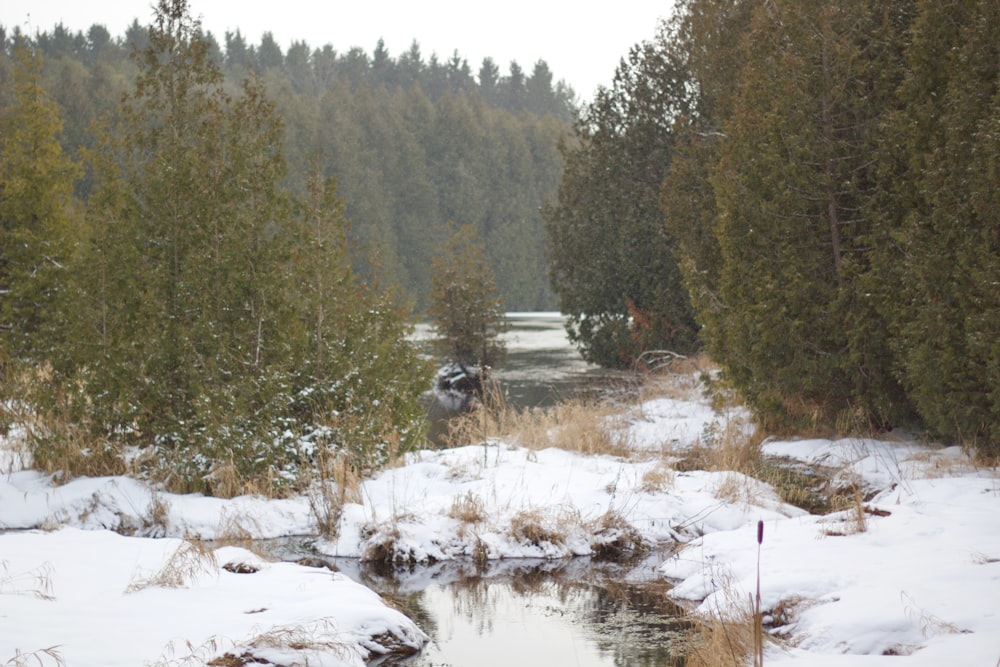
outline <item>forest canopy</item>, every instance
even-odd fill
[[[433,253],[448,240],[450,225],[473,225],[484,241],[487,259],[506,303],[514,310],[555,309],[555,299],[548,283],[544,225],[539,210],[557,189],[563,162],[555,144],[567,133],[576,105],[575,93],[540,60],[526,67],[513,60],[504,67],[487,56],[475,69],[456,52],[447,56],[424,53],[416,40],[403,52],[393,56],[381,41],[369,52],[357,47],[340,50],[329,44],[311,45],[299,39],[283,50],[268,32],[254,42],[237,30],[218,36],[197,28],[209,61],[223,74],[223,89],[237,95],[243,79],[255,75],[284,125],[283,151],[288,165],[285,184],[303,194],[312,164],[318,160],[324,173],[336,178],[354,243],[363,251],[355,254],[355,269],[367,277],[401,287],[421,311],[427,306]],[[0,25],[0,106],[11,102],[15,42],[27,43],[42,59],[39,85],[59,109],[63,127],[57,136],[66,155],[76,156],[97,146],[92,124],[99,118],[114,117],[119,97],[133,84],[137,71],[130,54],[149,45],[149,28],[134,21],[122,36],[112,35],[102,24],[74,34],[61,25],[29,35]],[[77,196],[86,201],[94,189],[94,176],[89,172],[74,184]]]

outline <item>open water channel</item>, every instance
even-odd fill
[[[432,638],[426,650],[403,663],[409,667],[664,667],[675,662],[673,649],[684,638],[685,622],[665,594],[667,589],[655,570],[666,554],[654,552],[630,564],[601,562],[586,558],[541,561],[518,559],[491,562],[481,569],[471,562],[448,562],[390,572],[375,572],[355,560],[336,559],[333,564],[342,572],[372,588],[405,610]],[[611,375],[583,361],[567,339],[561,315],[551,313],[511,314],[511,329],[506,335],[509,356],[496,373],[509,403],[518,407],[550,405],[596,385],[622,382],[624,377]]]

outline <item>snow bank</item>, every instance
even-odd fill
[[[868,510],[861,525],[855,508],[830,516],[814,516],[782,502],[771,486],[733,472],[677,471],[664,464],[747,416],[739,408],[720,415],[692,391],[688,397],[654,399],[627,413],[620,422],[639,454],[630,460],[550,449],[535,451],[501,442],[417,453],[361,484],[361,502],[344,506],[337,538],[317,545],[329,555],[436,563],[473,556],[493,562],[590,554],[617,540],[673,541],[683,546],[661,566],[662,575],[676,582],[672,595],[701,613],[727,615],[755,590],[757,570],[756,523],[766,523],[760,560],[762,602],[780,642],[769,647],[767,665],[850,666],[875,664],[996,666],[1000,660],[1000,486],[997,470],[976,469],[960,449],[878,440],[810,440],[765,442],[763,452],[793,465],[821,466],[834,472],[836,483],[859,489]],[[216,549],[215,561],[186,576],[181,587],[134,586],[160,572],[191,535],[206,538],[249,534],[270,537],[315,533],[307,498],[274,500],[246,497],[229,500],[158,493],[128,478],[79,479],[58,487],[11,454],[4,454],[0,493],[0,537],[0,661],[56,645],[69,665],[181,664],[183,656],[246,652],[277,663],[290,645],[310,647],[309,665],[356,665],[386,643],[413,648],[427,639],[412,623],[381,603],[370,591],[330,572],[281,563],[262,563],[243,550]],[[260,570],[240,575],[220,567],[229,561],[248,562]],[[20,530],[64,527],[51,533]]]

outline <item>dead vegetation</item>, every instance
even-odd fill
[[[600,455],[627,456],[633,448],[620,407],[596,398],[573,398],[550,408],[518,409],[508,403],[498,387],[488,387],[485,397],[470,409],[449,421],[446,443],[450,446],[487,442],[499,438],[535,451],[552,447],[588,455]]]
[[[531,508],[518,511],[511,519],[510,526],[510,534],[515,540],[539,547],[546,545],[560,546],[566,543],[566,533],[555,526],[567,526],[566,522],[555,516],[548,514],[539,508]],[[572,521],[575,517],[569,517]]]
[[[348,503],[362,503],[361,490],[361,476],[356,468],[346,457],[323,452],[316,458],[316,478],[308,487],[308,497],[310,508],[319,534],[327,539],[332,540],[338,537],[344,508]]]
[[[0,560],[0,594],[11,595],[27,595],[43,600],[54,600],[52,579],[54,571],[52,564],[47,561],[39,566],[23,572],[10,572],[8,560]]]
[[[2,663],[2,667],[44,667],[51,664],[60,667],[66,665],[58,646],[52,646],[25,653],[17,649],[15,655],[4,663]]]
[[[200,540],[185,539],[162,567],[154,573],[147,575],[137,572],[125,590],[126,593],[134,593],[152,587],[177,588],[185,587],[204,573],[213,574],[218,573],[219,567],[213,550]]]

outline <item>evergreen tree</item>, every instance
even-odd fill
[[[280,122],[256,79],[247,80],[238,96],[228,95],[184,0],[161,0],[133,92],[123,100],[120,120],[107,135],[95,166],[101,184],[91,203],[94,230],[77,313],[79,334],[60,368],[78,420],[116,447],[127,442],[157,449],[151,463],[174,489],[230,493],[245,491],[222,484],[219,470],[233,470],[250,485],[270,481],[293,485],[299,467],[318,446],[348,453],[354,466],[368,470],[420,437],[422,418],[417,398],[428,379],[413,347],[405,342],[405,318],[386,298],[362,288],[349,269],[342,237],[341,207],[329,185],[310,183],[310,198],[299,207],[279,186],[285,175]],[[43,460],[47,451],[42,445],[35,452]]]
[[[908,417],[907,401],[893,376],[887,326],[871,290],[873,220],[867,213],[877,190],[873,156],[881,122],[900,76],[899,60],[906,23],[902,3],[892,12],[881,3],[864,0],[817,8],[788,2],[734,3],[723,0],[693,0],[680,32],[698,95],[690,116],[684,118],[683,147],[664,188],[662,200],[670,228],[679,237],[684,273],[713,355],[766,422],[832,424],[843,416],[877,427]]]
[[[433,262],[432,285],[428,315],[437,335],[436,346],[441,356],[465,369],[491,367],[500,362],[505,354],[505,345],[500,337],[508,328],[503,302],[497,291],[492,274],[485,260],[483,245],[474,227],[466,224],[456,230],[441,254],[435,257]]]
[[[73,193],[73,182],[80,168],[64,154],[58,139],[62,124],[58,109],[41,88],[41,59],[21,40],[13,46],[17,64],[13,73],[13,101],[0,111],[0,367],[7,361],[45,362],[57,341],[60,301],[65,299],[74,241],[79,238],[77,211]]]
[[[900,375],[924,422],[936,434],[978,446],[994,455],[1000,451],[1000,289],[1000,130],[997,123],[1000,113],[1000,4],[987,0],[968,2],[918,2],[919,12],[906,53],[907,77],[899,91],[899,110],[887,119],[881,155],[892,159],[884,161],[881,184],[887,195],[872,211],[879,221],[879,274],[875,287],[892,325]]]
[[[296,390],[293,407],[314,442],[321,440],[327,447],[347,456],[354,467],[366,474],[383,465],[394,455],[419,445],[423,436],[424,408],[417,398],[427,389],[430,370],[408,338],[412,332],[406,312],[394,303],[399,299],[391,293],[380,293],[361,281],[351,267],[349,232],[342,201],[337,196],[335,179],[321,177],[318,160],[309,181],[291,263],[289,293],[294,295],[301,336],[292,356]]]
[[[564,144],[565,167],[557,204],[544,213],[547,224],[552,285],[560,299],[560,309],[569,316],[569,334],[587,360],[607,366],[631,366],[644,351],[667,349],[679,353],[688,353],[699,346],[693,312],[672,252],[675,244],[664,226],[659,204],[659,189],[673,155],[672,119],[681,113],[686,97],[685,82],[664,40],[635,47],[619,67],[612,89],[601,89],[575,126],[575,142]]]

